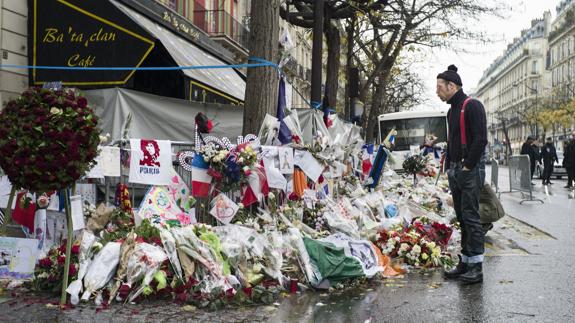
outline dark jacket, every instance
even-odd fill
[[[530,162],[533,166],[538,159],[539,161],[540,156],[538,150],[536,146],[527,142],[525,142],[522,146],[520,154],[523,155],[528,155],[530,159]]]
[[[543,147],[541,151],[541,157],[545,165],[552,165],[554,161],[558,161],[558,157],[556,153],[556,150],[552,143],[546,143]]]
[[[479,101],[474,99],[469,102],[465,109],[465,125],[467,141],[467,148],[462,150],[460,130],[460,116],[461,108],[467,96],[461,88],[447,103],[452,105],[447,114],[448,118],[449,130],[447,158],[446,166],[449,167],[449,162],[454,162],[461,161],[465,167],[472,169],[477,165],[484,153],[487,142],[487,133],[485,109]]]
[[[567,168],[575,168],[575,140],[571,140],[567,146],[564,153],[563,166]]]

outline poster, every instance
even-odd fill
[[[120,149],[119,147],[103,146],[105,147],[100,147],[100,153],[98,162],[101,163],[102,172],[104,176],[113,177],[119,177],[121,174]]]
[[[279,147],[278,149],[279,163],[280,170],[282,174],[293,174],[294,172],[294,153],[293,148],[285,147]]]
[[[322,241],[331,243],[340,248],[343,248],[346,256],[355,258],[359,261],[366,276],[370,278],[380,272],[385,271],[374,245],[369,240],[356,240],[341,232],[339,233],[333,234],[321,240]]]
[[[224,224],[229,224],[239,209],[239,206],[224,194],[220,193],[212,202],[212,208],[210,214],[216,218],[219,221]]]
[[[73,231],[77,231],[85,228],[85,224],[83,212],[83,207],[82,196],[80,195],[75,195],[70,197],[71,215],[73,227]]]
[[[193,218],[191,214],[187,214],[182,211],[166,187],[155,186],[150,188],[142,201],[138,210],[135,222],[138,227],[144,219],[149,219],[151,223],[159,227],[182,226],[188,225],[197,221]]]
[[[129,181],[132,183],[137,183],[151,185],[169,185],[171,181],[172,155],[170,141],[162,140],[130,139],[130,143],[131,151]]]
[[[312,154],[307,151],[296,151],[294,158],[294,164],[302,169],[306,176],[310,178],[313,182],[317,182],[319,177],[322,173],[324,168],[313,156]]]
[[[34,272],[35,265],[38,254],[38,241],[35,239],[26,239],[6,237],[0,237],[0,278],[7,278],[18,279],[31,278]]]

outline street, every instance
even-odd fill
[[[484,265],[484,284],[466,286],[454,281],[444,281],[440,271],[414,271],[401,278],[370,282],[366,286],[341,292],[306,292],[285,297],[273,306],[232,308],[216,311],[209,311],[159,302],[136,305],[113,305],[108,309],[100,309],[92,304],[61,311],[53,307],[47,307],[44,301],[21,298],[0,300],[0,320],[4,322],[15,321],[37,322],[52,321],[80,322],[91,321],[206,321],[246,322],[259,321],[282,322],[535,322],[566,322],[575,320],[575,311],[572,306],[575,300],[572,289],[575,284],[572,268],[575,263],[575,252],[571,246],[575,243],[573,232],[575,224],[575,198],[564,187],[565,179],[556,181],[546,191],[537,180],[534,194],[545,203],[527,202],[520,205],[521,193],[503,193],[501,197],[508,216],[496,223],[494,229],[487,234],[487,259]],[[509,182],[508,169],[501,167],[499,182],[502,192],[508,191]]]

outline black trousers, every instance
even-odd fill
[[[457,218],[461,226],[461,239],[462,255],[468,258],[483,255],[484,251],[485,234],[480,221],[479,208],[479,199],[481,187],[481,178],[479,165],[473,169],[468,171],[463,171],[461,164],[452,163],[448,172],[448,179]]]
[[[573,185],[575,181],[575,166],[573,167],[568,167],[566,168],[568,175],[568,181],[567,186],[573,186]]]
[[[543,182],[549,182],[553,171],[553,163],[544,163],[543,180]]]

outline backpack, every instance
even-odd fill
[[[505,216],[505,212],[503,207],[495,192],[489,184],[485,184],[482,189],[480,193],[479,207],[480,219],[481,224],[492,223],[497,221],[504,216]]]

